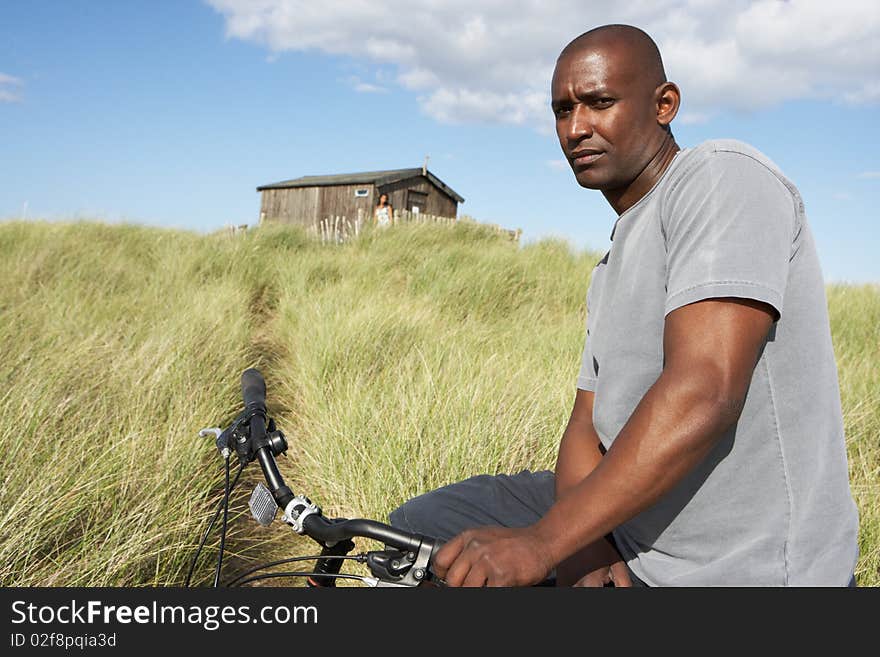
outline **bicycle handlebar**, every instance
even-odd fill
[[[429,537],[403,531],[381,522],[367,519],[329,519],[321,515],[319,510],[302,518],[301,532],[323,545],[330,546],[357,537],[361,537],[379,541],[392,548],[427,557],[426,562],[430,563],[442,543]],[[287,487],[279,470],[267,436],[266,389],[265,380],[258,370],[251,368],[243,372],[241,378],[242,397],[248,418],[250,447],[259,462],[270,491],[281,509],[286,510],[291,502],[305,499],[295,497],[291,490]]]
[[[244,371],[241,377],[241,384],[242,396],[244,403],[246,409],[259,409],[265,414],[266,408],[265,404],[266,394],[266,387],[264,379],[258,370],[252,368]]]
[[[403,531],[377,521],[366,519],[358,519],[342,520],[335,522],[322,516],[312,515],[303,520],[304,533],[310,537],[322,543],[335,543],[355,537],[362,537],[380,541],[391,547],[402,550],[416,552],[426,544],[431,544],[431,558],[440,547],[438,542],[423,536]]]
[[[266,417],[266,387],[264,378],[258,370],[251,368],[242,372],[241,383],[242,396],[245,407],[245,413],[250,413],[249,426],[251,444],[272,493],[281,508],[285,507],[288,502],[292,500],[294,496],[291,490],[286,486],[278,469],[267,438]]]

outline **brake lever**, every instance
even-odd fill
[[[442,581],[433,575],[429,568],[430,559],[432,554],[432,544],[428,542],[423,542],[417,552],[409,551],[388,550],[369,552],[367,563],[370,570],[378,580],[377,587],[414,587],[426,582]]]
[[[200,430],[198,435],[201,437],[206,437],[213,436],[215,439],[215,444],[223,459],[228,458],[231,454],[231,450],[228,445],[228,440],[224,435],[223,430],[217,427],[208,427]]]

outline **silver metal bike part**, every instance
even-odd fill
[[[403,578],[399,582],[389,583],[381,582],[377,585],[381,587],[388,586],[415,587],[428,578],[428,567],[430,560],[432,549],[431,543],[423,543],[419,546],[418,553],[414,557],[412,566]]]
[[[361,582],[369,587],[381,587],[382,585],[378,579],[374,577],[364,576],[348,575],[351,577]]]
[[[206,437],[213,436],[216,442],[222,433],[222,429],[215,427],[211,427],[209,428],[205,428],[199,431],[199,437]],[[220,450],[221,456],[225,459],[231,456],[231,450],[227,447]]]
[[[264,484],[258,483],[252,492],[249,502],[249,507],[254,518],[260,525],[267,526],[273,522],[276,516],[278,507],[271,493]]]
[[[313,514],[321,515],[321,509],[306,497],[302,496],[297,496],[287,504],[282,520],[293,528],[296,533],[300,534],[304,533],[303,523],[306,518]]]

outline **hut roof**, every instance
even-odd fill
[[[464,199],[427,169],[424,174],[422,168],[375,171],[317,176],[306,176],[294,179],[263,185],[256,188],[258,192],[265,190],[306,187],[363,184],[373,184],[380,186],[423,175],[432,183],[458,202],[464,202]]]

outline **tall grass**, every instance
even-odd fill
[[[0,227],[0,343],[4,352],[0,365],[0,451],[3,467],[0,501],[0,579],[4,584],[75,585],[169,584],[182,581],[183,551],[203,524],[206,500],[215,494],[217,480],[207,444],[197,442],[193,430],[217,417],[228,416],[238,403],[234,378],[217,374],[236,371],[249,357],[250,315],[245,310],[256,275],[239,256],[248,246],[178,233],[123,226],[38,224],[7,224]]]
[[[880,284],[856,286],[834,285],[828,289],[829,311],[840,385],[849,458],[851,487],[860,512],[860,559],[857,576],[860,585],[880,586]]]
[[[573,252],[564,243],[547,241],[522,248],[478,226],[404,226],[365,235],[345,245],[324,247],[293,229],[267,227],[234,237],[100,224],[0,223],[0,398],[2,473],[0,496],[0,583],[7,585],[165,585],[182,583],[197,538],[218,499],[222,471],[211,441],[195,437],[199,428],[230,421],[239,405],[238,376],[245,367],[260,366],[267,379],[270,411],[288,436],[290,451],[279,463],[294,489],[306,493],[332,514],[383,518],[409,496],[473,474],[551,467],[573,397],[583,335],[583,296],[598,253]],[[879,381],[880,290],[876,287],[830,286],[829,303],[840,372],[853,486],[862,516],[860,584],[880,584]],[[243,516],[244,493],[235,497],[229,560],[230,575],[261,557],[281,558],[313,548],[279,524],[263,529]],[[207,557],[197,567],[196,581],[208,581],[213,566]]]

